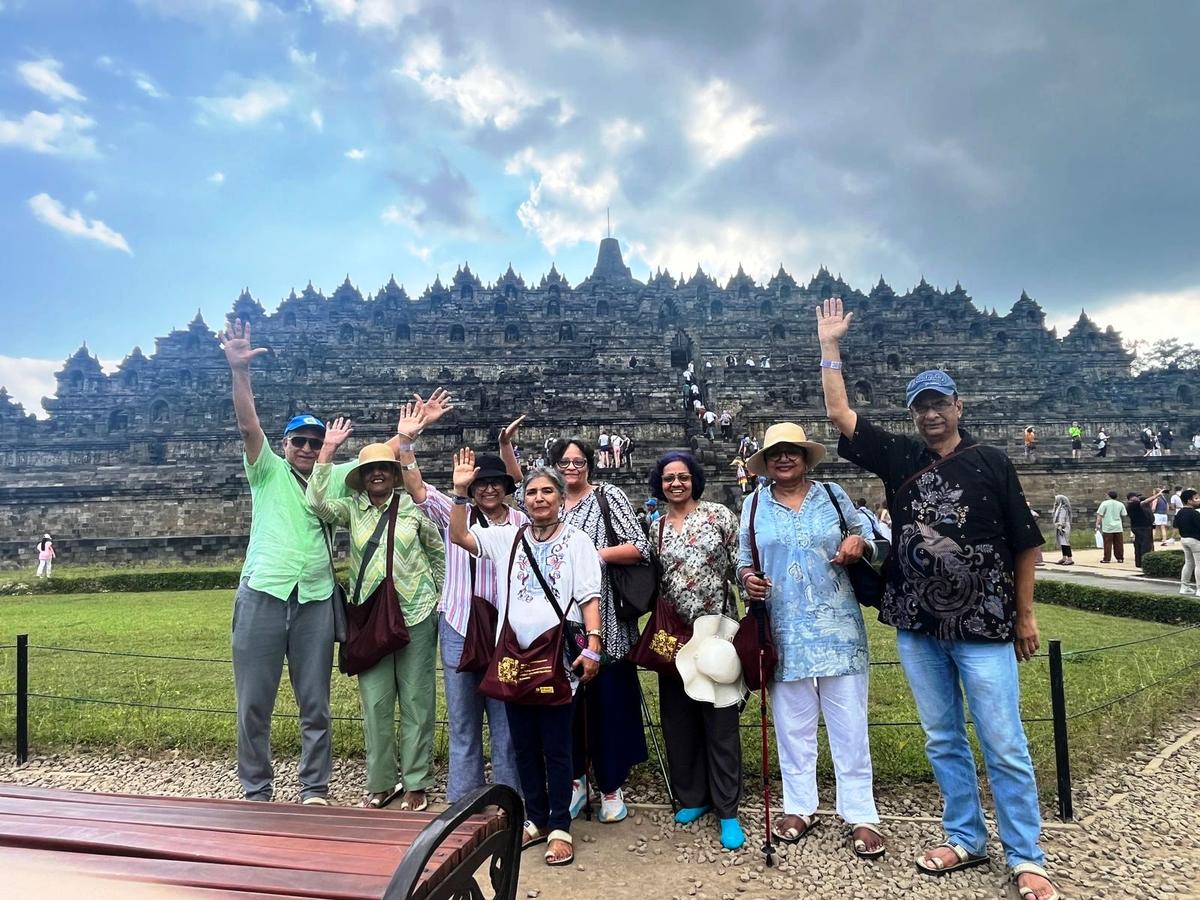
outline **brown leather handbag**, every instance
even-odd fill
[[[461,655],[456,670],[461,673],[481,672],[486,669],[496,646],[498,615],[495,605],[476,593],[477,571],[477,560],[473,557],[469,560],[470,582],[470,612]],[[481,527],[487,527],[487,516],[479,516],[477,520]]]
[[[389,654],[401,649],[411,641],[393,579],[393,551],[398,503],[394,499],[387,512],[386,569],[385,578],[367,600],[359,605],[358,601],[367,564],[378,547],[380,527],[378,526],[363,551],[363,557],[352,603],[347,606],[347,639],[341,646],[339,654],[339,668],[343,673],[353,676],[368,670]],[[385,517],[381,517],[381,527]]]
[[[746,598],[747,613],[742,619],[732,642],[742,664],[744,680],[749,690],[759,690],[773,679],[778,660],[778,654],[772,636],[766,604],[752,601]],[[763,572],[756,540],[755,522],[761,488],[753,494],[748,528],[752,562],[756,573]]]
[[[675,657],[679,649],[691,638],[693,630],[691,625],[684,623],[674,605],[665,599],[660,588],[650,616],[641,635],[629,654],[629,658],[637,665],[663,675],[673,675],[678,679],[678,671],[675,665]],[[657,546],[660,559],[666,520],[665,516],[660,519]],[[665,566],[658,569],[665,574]]]
[[[547,592],[547,598],[558,615],[559,623],[541,634],[526,648],[521,648],[509,621],[511,602],[511,573],[518,547],[521,546],[526,526],[522,525],[518,530],[509,558],[506,583],[507,599],[498,639],[478,690],[486,696],[508,703],[528,705],[564,705],[572,702],[572,690],[564,659],[565,635],[565,615],[552,592]]]

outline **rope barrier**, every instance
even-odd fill
[[[1146,638],[1132,640],[1104,646],[1064,652],[1064,658],[1106,651],[1161,640],[1181,633],[1198,630],[1200,625],[1192,625],[1182,627],[1170,632]]]
[[[1200,659],[1197,659],[1159,679],[1135,689],[1127,693],[1103,702],[1086,710],[1070,715],[1068,721],[1087,716],[1111,707],[1155,687],[1171,681],[1189,670],[1200,667]]]
[[[54,652],[75,653],[105,656],[195,662],[206,662],[232,664],[232,659],[222,658],[195,657],[109,651],[90,649],[61,647],[48,645],[35,645],[31,644],[29,649]]]

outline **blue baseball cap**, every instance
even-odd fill
[[[657,506],[657,498],[649,498],[645,503],[646,506],[650,506],[652,507]]]
[[[302,413],[289,420],[285,427],[284,432],[285,437],[291,433],[302,428],[310,427],[320,430],[323,435],[326,430],[325,424],[318,418],[310,413]]]
[[[931,390],[947,396],[957,393],[957,388],[953,379],[944,370],[926,370],[918,375],[909,382],[906,389],[906,406],[911,407],[917,396],[924,391]]]

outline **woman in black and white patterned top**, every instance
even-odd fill
[[[580,811],[587,797],[585,774],[589,763],[602,796],[600,822],[619,822],[627,816],[622,789],[632,767],[647,759],[647,754],[636,667],[626,657],[638,638],[637,621],[618,621],[614,610],[612,584],[607,571],[608,564],[635,564],[650,558],[650,546],[625,493],[615,486],[591,483],[589,476],[595,471],[595,458],[592,446],[580,438],[558,439],[549,449],[549,462],[563,475],[567,488],[563,519],[591,537],[604,564],[600,605],[604,657],[600,674],[585,688],[577,705],[576,726],[576,781],[572,801],[573,815]],[[610,511],[612,528],[621,544],[610,545],[601,506],[596,495],[602,491]]]

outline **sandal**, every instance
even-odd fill
[[[857,857],[864,860],[873,860],[881,858],[886,853],[886,846],[882,845],[876,850],[867,850],[866,840],[853,836],[861,829],[869,832],[882,839],[884,836],[877,826],[869,823],[859,823],[851,826],[852,849]]]
[[[946,843],[929,849],[916,859],[916,865],[917,869],[925,874],[937,877],[959,870],[970,868],[988,863],[989,859],[986,855],[978,856],[971,855],[966,849],[959,845]],[[929,853],[941,849],[949,849],[953,851],[957,861],[947,867],[939,856],[926,860]]]
[[[1012,871],[1013,882],[1016,886],[1022,900],[1037,900],[1037,891],[1032,888],[1020,886],[1018,882],[1021,875],[1037,875],[1049,882],[1053,893],[1043,900],[1062,900],[1062,896],[1051,881],[1046,871],[1042,866],[1032,863],[1023,863],[1014,867]]]
[[[378,809],[385,807],[395,800],[403,791],[402,786],[398,785],[389,791],[385,791],[372,793],[368,793],[360,805],[361,808]]]
[[[533,822],[526,820],[523,826],[522,851],[532,846],[547,842],[547,838]]]
[[[401,810],[418,812],[425,811],[428,807],[428,795],[423,791],[411,791],[407,794],[420,794],[421,798],[420,802],[415,805],[412,804],[407,795],[400,805]]]
[[[776,827],[772,828],[772,836],[783,843],[792,844],[797,844],[812,828],[814,817],[802,815],[787,815],[781,821],[791,818],[796,818],[803,824],[804,828],[789,827],[781,831]]]
[[[553,850],[548,847],[544,855],[544,859],[549,867],[564,866],[571,864],[574,860],[573,847],[573,842],[570,833],[560,830],[552,830],[548,837],[548,842],[558,841],[566,844],[572,848],[570,854],[565,857],[557,857]]]

